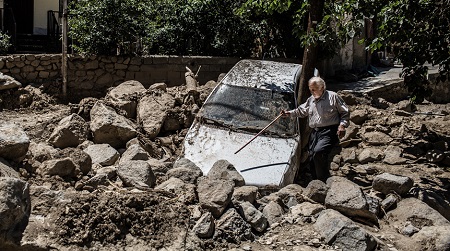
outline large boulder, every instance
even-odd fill
[[[13,123],[8,122],[0,121],[0,157],[10,160],[16,160],[21,158],[25,156],[28,150],[30,142],[29,138],[23,129],[19,126]]]
[[[328,209],[321,212],[314,226],[317,231],[321,234],[327,244],[340,247],[342,250],[355,251],[370,251],[376,249],[377,245],[375,238],[368,233],[362,228],[355,224],[353,221],[336,211],[331,209]]]
[[[10,243],[13,244],[18,244],[22,233],[24,231],[27,224],[31,209],[31,202],[28,183],[25,182],[19,179],[7,177],[0,177],[0,250],[3,243],[4,244]]]
[[[375,223],[379,222],[375,214],[369,210],[369,204],[365,194],[360,187],[356,184],[345,178],[336,176],[328,179],[327,183],[329,187],[325,200],[325,206],[328,208],[334,209],[347,216],[352,217],[358,217],[366,219]]]
[[[204,208],[210,211],[214,217],[219,218],[227,207],[231,201],[232,196],[234,187],[234,182],[229,180],[219,179],[220,180],[215,180],[205,177],[200,177],[198,183],[197,190],[200,204],[202,208]]]
[[[383,174],[378,175],[374,178],[372,186],[374,190],[378,191],[386,195],[392,192],[393,191],[400,195],[403,195],[407,193],[412,187],[414,183],[412,179],[408,177],[404,176],[400,176],[387,173],[383,173]]]
[[[166,118],[168,110],[175,106],[175,100],[170,94],[163,92],[156,92],[151,95],[147,95],[140,100],[137,107],[137,121],[143,128],[149,137],[150,139],[154,139],[160,132]]]
[[[111,108],[107,106],[102,102],[98,100],[90,112],[91,121],[90,126],[91,130],[93,134],[93,141],[98,144],[105,143],[117,148],[120,147],[124,147],[126,143],[137,135],[136,126],[133,122],[123,116],[118,114]]]
[[[202,170],[199,167],[189,160],[185,158],[181,158],[174,162],[173,169],[168,170],[166,174],[169,177],[175,177],[180,179],[187,183],[195,184],[196,183],[198,178],[202,176],[203,174]]]
[[[53,131],[48,140],[49,143],[56,147],[61,148],[72,147],[76,147],[87,139],[89,135],[89,126],[82,117],[76,114],[71,114],[60,121]]]
[[[136,114],[137,100],[139,100],[139,96],[146,91],[145,87],[138,81],[134,80],[131,80],[124,82],[110,90],[106,96],[107,102],[116,109],[121,111],[122,114],[128,118],[135,118]]]
[[[226,160],[219,160],[214,163],[212,167],[209,171],[207,175],[209,178],[214,179],[226,179],[230,180],[234,182],[236,187],[243,186],[245,185],[245,181],[241,174],[235,169],[234,165],[229,162]]]
[[[122,181],[125,186],[141,188],[149,188],[154,186],[156,182],[156,178],[150,166],[146,161],[140,160],[132,160],[128,161],[120,162],[117,169],[117,174]]]
[[[18,88],[22,86],[22,84],[14,79],[13,77],[6,75],[0,72],[0,90],[5,90],[14,88]]]
[[[112,147],[108,144],[96,144],[88,146],[86,149],[82,150],[87,153],[91,158],[92,162],[92,164],[96,164],[97,163],[103,166],[107,166],[112,165],[118,160],[120,155],[119,154],[117,150]]]

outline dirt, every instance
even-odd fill
[[[228,250],[235,248],[242,250],[340,250],[340,248],[327,246],[308,220],[297,222],[283,221],[262,234],[256,234],[256,240],[239,243],[228,243],[223,239],[201,239],[191,236],[189,231],[196,222],[190,219],[194,212],[194,206],[179,202],[175,194],[154,190],[137,190],[121,188],[119,184],[112,183],[108,186],[102,186],[92,192],[74,190],[76,180],[68,180],[58,177],[42,177],[31,173],[18,163],[20,172],[32,186],[32,214],[38,215],[53,214],[55,229],[27,229],[30,238],[34,236],[31,232],[48,231],[49,239],[53,241],[49,246],[63,250],[141,250],[177,250],[182,247],[188,250]],[[35,98],[30,101],[26,91],[5,91],[0,97],[3,109],[0,113],[0,119],[14,122],[22,126],[32,142],[43,142],[47,139],[55,126],[60,120],[71,113],[71,105],[62,103],[46,94],[33,89],[31,95]],[[407,136],[400,142],[407,145],[413,150],[416,142],[422,138],[438,136],[448,141],[450,137],[450,105],[426,103],[417,106],[417,111],[423,113],[431,112],[439,115],[418,114],[401,118],[400,123],[408,129]],[[417,163],[403,166],[376,164],[378,170],[409,176],[414,179],[417,187],[437,191],[450,201],[448,193],[450,178],[448,167],[443,167],[418,160]],[[408,242],[408,238],[401,235],[392,228],[392,222],[383,218],[379,227],[359,224],[386,244],[379,250],[388,250],[393,247],[403,251],[401,242]],[[370,124],[379,124],[386,125],[392,119],[398,119],[389,111],[373,108],[375,112],[370,114]],[[49,193],[49,190],[64,190],[64,198],[60,198],[58,194]],[[422,124],[426,127],[429,134],[421,133]],[[28,100],[19,102],[20,98]],[[347,175],[342,171],[340,175]],[[397,124],[391,127],[398,128]]]

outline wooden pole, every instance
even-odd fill
[[[282,116],[284,114],[280,114],[272,121],[258,133],[249,141],[243,146],[234,153],[235,154],[236,154],[240,151],[255,139],[263,132],[268,128]]]
[[[67,20],[67,0],[63,0],[63,5],[62,26],[62,63],[61,68],[63,81],[63,85],[62,90],[64,99],[65,98],[67,98],[67,42],[67,27],[68,29]]]

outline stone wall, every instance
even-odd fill
[[[198,77],[199,83],[203,84],[210,80],[217,80],[220,73],[228,72],[231,68],[240,58],[212,57],[204,57],[194,56],[190,57],[176,56],[121,57],[119,56],[97,56],[83,57],[70,55],[68,62],[68,93],[79,97],[96,96],[104,95],[106,91],[109,87],[115,86],[127,80],[138,80],[146,87],[158,82],[164,82],[169,86],[177,86],[185,83],[184,75],[187,67],[196,73],[199,69]],[[17,80],[24,84],[33,83],[61,83],[61,54],[55,54],[51,55],[44,54],[40,55],[13,55],[0,57],[0,71],[15,78]]]

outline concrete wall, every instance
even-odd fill
[[[115,86],[127,80],[137,80],[147,87],[154,83],[160,82],[164,82],[169,86],[177,86],[185,83],[185,78],[186,66],[195,72],[200,68],[198,75],[198,80],[201,85],[210,80],[217,80],[220,73],[228,72],[231,68],[240,58],[210,57],[157,56],[139,57],[98,56],[84,57],[71,55],[69,58],[68,81],[68,91],[74,95],[83,97],[92,96],[103,96],[109,87]],[[5,74],[12,76],[23,84],[31,83],[56,82],[61,82],[61,54],[46,55],[48,54],[34,55],[13,55],[0,57],[0,71]]]

